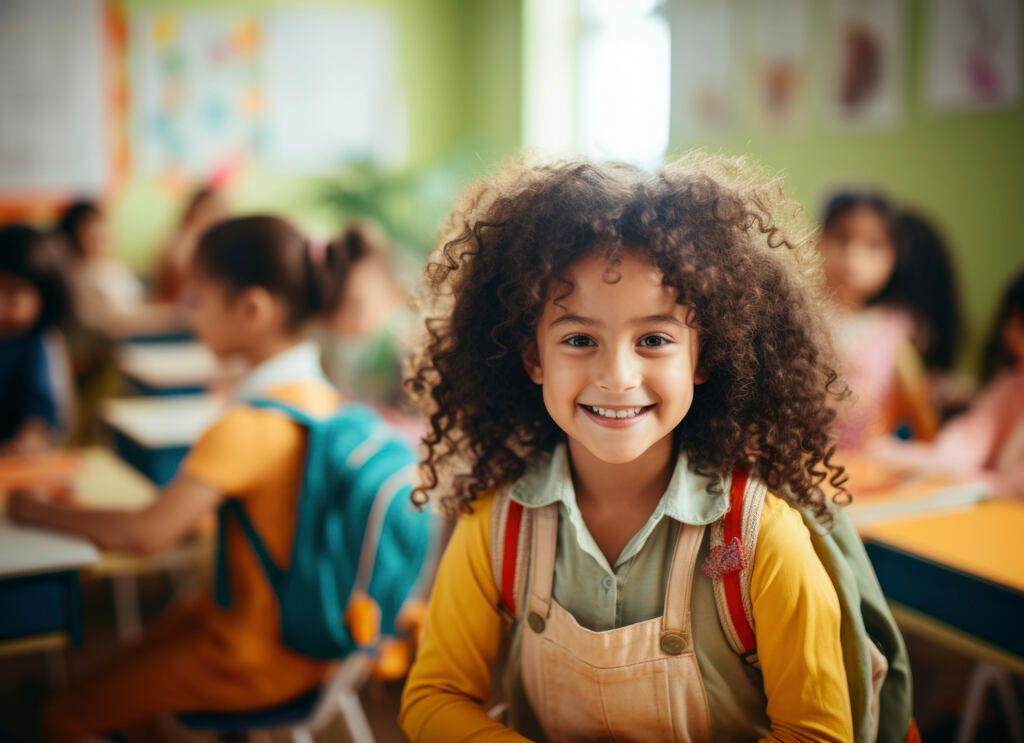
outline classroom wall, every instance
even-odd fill
[[[519,141],[519,0],[433,0],[426,2],[403,0],[320,0],[319,4],[383,8],[394,15],[399,39],[399,71],[408,113],[408,155],[411,168],[436,163],[460,148],[471,148],[478,155],[482,169],[498,158],[517,149]],[[118,249],[128,262],[144,271],[159,242],[175,224],[180,206],[165,181],[130,175],[114,192],[110,210]],[[229,187],[233,206],[242,213],[268,209],[294,217],[308,229],[325,235],[339,228],[335,214],[320,198],[322,179],[246,167]],[[230,7],[267,8],[287,3],[269,1],[219,0],[200,2],[157,0],[116,0],[123,12],[147,8]]]
[[[962,361],[966,369],[974,370],[976,356],[1002,290],[1013,272],[1024,268],[1024,104],[999,111],[941,114],[929,111],[921,102],[922,50],[925,0],[910,0],[908,18],[910,44],[906,58],[906,115],[903,124],[884,130],[842,131],[829,124],[821,106],[812,108],[806,127],[775,133],[742,126],[725,137],[687,138],[675,130],[670,141],[674,153],[698,146],[729,153],[752,155],[773,170],[784,171],[789,192],[817,216],[828,193],[841,184],[876,185],[899,201],[919,208],[943,227],[951,243],[961,273],[968,338]],[[831,50],[825,48],[826,3],[811,3],[815,30],[809,84],[822,90]]]
[[[969,341],[964,353],[964,366],[969,369],[1008,275],[1024,262],[1024,106],[988,112],[936,114],[922,106],[920,84],[925,0],[909,0],[909,47],[906,57],[906,105],[903,123],[886,129],[842,130],[829,123],[820,94],[805,125],[782,131],[759,130],[750,125],[751,116],[739,116],[739,127],[724,136],[693,138],[673,130],[669,152],[678,152],[697,146],[729,153],[746,153],[784,174],[789,191],[816,216],[827,192],[842,184],[873,185],[934,217],[947,232],[961,272]],[[459,148],[470,148],[483,171],[517,150],[521,143],[522,35],[522,0],[321,0],[331,4],[359,4],[385,8],[394,14],[400,38],[400,73],[408,107],[410,164],[419,166],[435,162]],[[115,193],[112,209],[115,233],[125,258],[142,267],[174,220],[178,209],[164,184],[152,179],[129,177]],[[232,187],[233,204],[241,211],[272,209],[294,216],[309,228],[325,234],[336,228],[334,212],[319,199],[320,180],[285,173],[245,170]],[[812,2],[814,37],[809,85],[822,91],[830,52],[825,46],[826,7]],[[123,10],[168,6],[168,0],[117,0]],[[213,7],[252,6],[239,0],[216,0]],[[262,0],[257,6],[271,7],[271,0]]]

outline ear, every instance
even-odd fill
[[[543,373],[539,358],[539,354],[535,340],[531,339],[524,344],[521,354],[524,367],[528,375],[535,384],[542,384],[543,380]]]
[[[701,384],[707,381],[708,377],[707,372],[699,363],[694,372],[693,379],[693,384]]]
[[[236,307],[242,318],[252,325],[260,327],[265,326],[279,311],[275,299],[264,287],[252,286],[241,292],[235,299]]]

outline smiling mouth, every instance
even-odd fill
[[[597,416],[613,420],[626,419],[634,418],[653,407],[652,405],[618,408],[609,408],[587,405],[580,405],[587,411]]]

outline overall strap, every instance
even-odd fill
[[[547,618],[551,607],[553,580],[557,543],[558,515],[558,504],[551,504],[536,509],[533,515],[528,606],[530,612],[538,614],[543,618]]]
[[[729,490],[730,507],[723,517],[712,525],[710,555],[701,570],[712,579],[717,609],[724,633],[732,648],[749,664],[758,667],[750,586],[750,579],[754,561],[761,512],[766,491],[764,484],[755,478],[751,478],[745,469],[735,468]]]
[[[492,574],[499,591],[500,606],[510,619],[520,618],[524,609],[524,596],[532,532],[532,509],[528,509],[509,497],[509,487],[504,487],[495,494],[492,506],[490,536]]]
[[[665,592],[665,602],[662,620],[662,633],[688,633],[690,628],[691,594],[697,556],[705,530],[705,525],[695,525],[680,523]]]

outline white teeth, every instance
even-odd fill
[[[639,415],[644,409],[644,407],[627,408],[615,410],[602,408],[594,406],[586,406],[588,410],[600,416],[608,418],[630,418]]]

